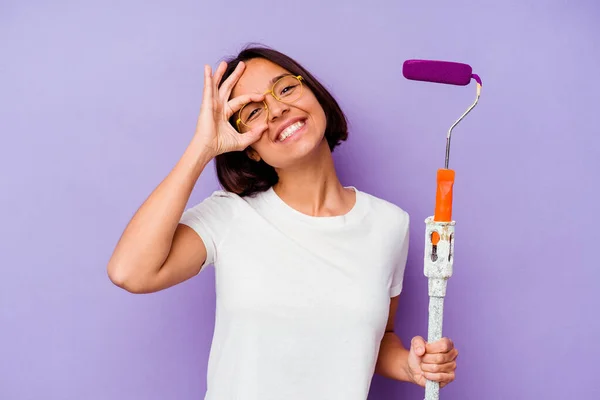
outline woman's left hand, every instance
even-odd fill
[[[409,375],[417,385],[424,387],[426,380],[436,381],[440,383],[440,388],[445,386],[455,379],[456,359],[458,355],[458,351],[451,340],[447,338],[443,338],[437,342],[427,343],[421,336],[417,336],[412,339],[407,362],[407,370]]]

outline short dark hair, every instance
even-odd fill
[[[347,139],[348,134],[346,117],[335,99],[314,76],[296,61],[283,53],[262,45],[248,45],[236,56],[225,60],[227,64],[227,68],[219,85],[232,74],[239,62],[244,62],[256,58],[262,58],[270,61],[280,66],[295,75],[301,75],[304,83],[314,94],[324,111],[326,118],[325,136],[331,151],[343,141]],[[235,193],[241,196],[247,196],[265,191],[277,183],[278,177],[274,168],[262,160],[258,161],[251,160],[246,151],[237,151],[220,154],[216,158],[216,170],[219,181],[225,190]],[[235,117],[232,117],[231,123],[235,126]]]

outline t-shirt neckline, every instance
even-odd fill
[[[354,186],[346,186],[343,188],[349,188],[354,190],[356,195],[355,203],[349,211],[342,215],[330,216],[313,216],[300,212],[283,201],[271,186],[265,193],[264,191],[265,199],[279,212],[284,214],[288,217],[301,222],[317,226],[330,227],[335,227],[344,226],[355,222],[361,220],[365,212],[365,201],[364,194]]]

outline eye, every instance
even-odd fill
[[[247,111],[249,111],[245,119],[246,122],[253,121],[251,120],[255,119],[261,114],[262,108],[257,106],[249,110]]]
[[[285,96],[291,94],[295,89],[298,85],[288,85],[281,90],[280,94],[281,96]]]

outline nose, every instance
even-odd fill
[[[269,112],[269,121],[274,121],[288,111],[289,111],[289,106],[284,103],[279,101],[272,96],[266,96],[265,101],[267,105]]]

